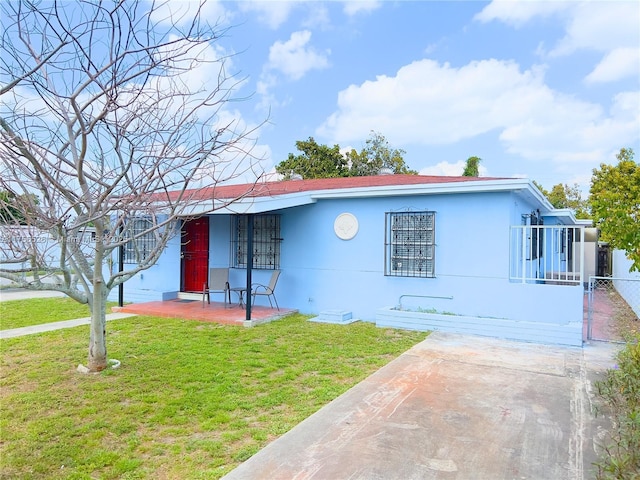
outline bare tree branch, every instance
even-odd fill
[[[178,223],[190,217],[203,178],[209,187],[254,170],[255,159],[251,153],[252,138],[260,126],[243,130],[240,120],[230,115],[227,108],[243,81],[227,74],[225,57],[214,45],[227,30],[207,24],[199,15],[202,3],[192,18],[171,19],[170,2],[132,1],[108,3],[92,0],[38,2],[19,0],[0,3],[4,31],[1,35],[0,76],[5,84],[0,90],[0,190],[11,193],[11,199],[0,196],[0,212],[14,212],[3,216],[0,231],[6,241],[0,242],[0,275],[26,288],[54,288],[91,307],[92,317],[89,353],[89,369],[100,370],[106,366],[105,303],[110,290],[157,262],[168,241],[179,232]],[[125,271],[116,273],[111,267],[116,249],[126,245],[135,254],[136,239],[152,236],[154,246]],[[44,284],[41,274],[58,276],[55,284]],[[139,218],[149,222],[144,229],[133,228]]]

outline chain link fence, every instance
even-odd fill
[[[587,339],[605,341],[625,341],[629,335],[640,335],[640,279],[636,279],[589,276],[587,324]]]

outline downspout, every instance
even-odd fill
[[[246,289],[246,320],[250,322],[251,318],[252,298],[251,294],[253,259],[253,257],[254,214],[247,214],[247,266]]]

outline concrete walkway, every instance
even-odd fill
[[[85,317],[83,318],[54,322],[12,329],[0,330],[0,339],[4,339],[17,337],[79,326],[90,324],[91,317]],[[34,291],[16,288],[0,289],[0,301],[21,300],[21,299],[38,298],[61,297],[65,296],[63,293],[54,291]],[[106,314],[106,320],[108,321],[126,318],[136,316],[136,314],[118,313]]]
[[[5,288],[0,290],[0,301],[6,301],[19,300],[31,298],[40,298],[63,297],[66,295],[62,292],[43,290],[29,290],[17,288]]]
[[[91,317],[85,317],[77,319],[47,323],[43,324],[17,328],[13,329],[0,330],[0,339],[4,339],[17,337],[57,330],[85,325],[90,325]],[[106,321],[116,320],[136,316],[135,314],[116,313],[106,314]]]
[[[594,478],[592,464],[599,456],[598,443],[609,422],[603,416],[595,418],[592,410],[594,398],[592,382],[613,366],[617,346],[604,343],[587,344],[584,348],[549,346],[435,332],[422,342],[369,377],[273,442],[226,476],[225,480],[256,479],[372,480],[381,479],[559,479],[578,480]]]

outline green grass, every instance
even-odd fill
[[[296,315],[262,326],[247,328],[143,316],[108,323],[109,357],[123,361],[120,369],[85,376],[74,371],[77,363],[86,363],[88,326],[0,341],[0,459],[0,478],[49,479],[190,479],[219,478],[283,433],[425,337],[425,333],[376,328],[373,324],[359,322],[345,326],[310,323],[305,316]]]
[[[0,330],[16,328],[46,323],[86,317],[90,316],[89,306],[85,304],[81,304],[70,298],[62,297],[57,298],[38,298],[0,302]],[[113,302],[108,302],[107,313],[110,313],[110,307],[116,304]]]

